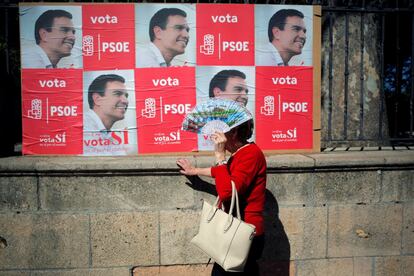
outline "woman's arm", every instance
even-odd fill
[[[201,176],[206,176],[211,177],[211,168],[198,168],[193,166],[189,160],[185,159],[178,159],[177,161],[177,165],[181,168],[180,173],[181,173],[188,176],[192,176],[196,175]]]

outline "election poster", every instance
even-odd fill
[[[194,133],[185,132],[181,130],[181,124],[186,113],[190,112],[196,101],[195,90],[194,67],[185,67],[181,68],[160,68],[136,69],[136,75],[137,115],[138,135],[140,143],[138,153],[188,152],[197,151],[197,141]]]
[[[196,32],[197,28],[196,23],[196,5],[192,4],[135,4],[135,11],[136,16],[135,25],[135,40],[137,52],[135,59],[137,68],[159,67],[182,66],[196,66]]]
[[[313,15],[314,6],[271,5],[256,5],[255,12],[255,37],[256,49],[255,53],[256,61],[256,66],[312,66],[314,49]]]
[[[254,66],[199,66],[196,73],[197,99],[197,104],[199,104],[207,101],[211,98],[221,98],[235,101],[246,107],[252,114],[255,114],[255,70]],[[209,135],[199,133],[198,136],[198,146],[199,150],[214,150],[214,144],[211,140]],[[253,141],[255,135],[253,133]]]
[[[302,66],[301,71],[291,67],[258,67],[256,70],[256,131],[261,134],[255,139],[257,143],[264,150],[272,150],[277,144],[279,149],[311,148],[313,139],[312,132],[312,117],[313,111],[312,96],[312,68]]]
[[[20,5],[20,31],[21,53],[21,65],[22,69],[32,68],[43,69],[50,69],[63,68],[70,69],[83,67],[83,61],[81,41],[82,41],[82,7],[77,5],[65,6],[33,5]],[[50,23],[53,18],[53,24]]]
[[[23,154],[82,154],[82,119],[83,113],[82,96],[82,79],[82,71],[78,69],[57,69],[52,71],[48,69],[27,69],[22,72],[22,108],[23,112],[22,116],[23,120]]]
[[[136,154],[137,148],[137,133],[135,99],[134,70],[106,70],[104,71],[84,71],[83,76],[84,80],[83,95],[83,108],[84,112],[83,121],[83,155],[132,155]]]
[[[208,4],[198,4],[197,7],[197,65],[223,65],[227,66],[235,65],[254,66],[254,56],[255,52],[254,43],[255,36],[254,27],[254,5],[234,4],[235,5],[219,4],[214,5]],[[217,12],[219,9],[220,13]]]
[[[134,19],[135,17],[133,4],[110,4],[104,5],[86,4],[82,6],[83,29],[82,48],[85,70],[102,70],[125,69],[134,69],[135,47],[134,33],[135,31]]]
[[[254,132],[251,140],[268,153],[313,152],[320,150],[320,69],[321,7],[313,5],[288,5],[153,3],[21,3],[19,7],[22,75],[23,155],[61,155],[114,156],[188,153],[195,154],[214,150],[209,135],[184,131],[181,124],[196,105],[214,98],[230,100],[248,109],[253,116]]]

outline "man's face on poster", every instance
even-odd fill
[[[44,43],[47,50],[61,57],[65,57],[70,55],[75,43],[75,29],[72,20],[66,17],[56,17],[50,30],[40,29],[40,33],[41,39]]]
[[[245,106],[247,105],[248,99],[248,95],[247,97],[248,92],[247,85],[245,79],[238,77],[231,77],[227,79],[227,83],[224,91],[223,91],[219,88],[218,87],[214,88],[214,93],[215,97],[229,99],[240,103]]]
[[[301,17],[295,16],[290,16],[292,17],[287,17],[284,26],[284,30],[280,30],[278,27],[273,28],[273,34],[275,39],[278,40],[279,46],[279,51],[285,51],[291,53],[293,57],[293,55],[297,55],[301,54],[306,41],[306,29],[304,21]]]
[[[95,104],[97,108],[101,109],[103,115],[108,118],[111,118],[113,122],[119,121],[125,118],[125,114],[127,110],[129,102],[128,99],[128,95],[126,87],[124,83],[117,81],[107,82],[104,96],[100,96],[99,94],[95,94],[94,97]]]
[[[186,18],[182,16],[178,15],[170,16],[169,15],[166,26],[164,30],[157,26],[154,29],[155,36],[160,40],[162,49],[166,51],[172,56],[183,54],[187,45],[189,41],[189,27]]]

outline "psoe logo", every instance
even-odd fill
[[[28,110],[27,115],[30,118],[38,120],[42,119],[42,100],[40,99],[33,99],[31,102],[31,109]]]
[[[180,130],[176,130],[178,131],[173,131],[167,134],[165,133],[155,133],[154,136],[154,144],[175,144],[180,143],[181,139],[181,135]]]
[[[82,43],[83,55],[86,56],[93,56],[94,52],[94,40],[92,36],[88,35],[84,36],[83,35]]]
[[[144,100],[145,108],[141,110],[141,115],[146,118],[155,118],[156,116],[156,102],[155,98],[148,98]]]
[[[296,140],[297,138],[297,128],[292,128],[294,129],[288,129],[284,131],[280,130],[274,130],[272,133],[272,140]]]
[[[55,136],[47,134],[43,135],[40,135],[39,139],[42,144],[45,145],[65,145],[66,143],[66,132],[61,132],[63,133],[57,133]]]
[[[214,35],[210,34],[205,34],[203,38],[203,45],[200,46],[200,53],[201,53],[205,55],[213,55],[214,53]]]
[[[275,104],[274,103],[274,96],[265,96],[264,99],[264,105],[260,107],[260,113],[264,115],[265,116],[270,116],[274,115]]]

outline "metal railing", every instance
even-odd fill
[[[367,5],[366,1],[360,2],[359,6],[352,6],[348,4],[343,6],[333,6],[331,2],[323,6],[323,16],[327,26],[322,30],[328,33],[328,40],[322,42],[329,54],[328,68],[322,68],[328,71],[328,103],[329,107],[326,113],[326,124],[322,124],[323,132],[323,144],[328,146],[340,144],[345,145],[362,145],[366,144],[383,146],[392,145],[414,145],[413,123],[414,75],[414,67],[411,65],[414,51],[414,29],[413,6],[407,1],[406,5],[400,6],[397,0],[393,6],[387,6],[383,3],[372,5]],[[378,66],[376,70],[379,76],[378,103],[377,113],[376,135],[365,135],[367,123],[365,113],[367,109],[364,105],[367,101],[366,84],[369,80],[365,79],[367,69],[364,64],[368,46],[373,41],[366,41],[366,31],[377,31],[376,52],[378,56]],[[348,101],[350,92],[350,72],[348,67],[350,62],[350,27],[349,18],[354,16],[359,17],[360,24],[359,29],[360,33],[359,40],[359,74],[360,88],[352,87],[352,94],[360,93],[358,121],[359,123],[357,135],[349,135],[350,102]],[[339,91],[334,91],[332,83],[337,76],[333,72],[337,70],[334,60],[335,53],[333,30],[337,26],[333,19],[339,15],[343,16],[344,24],[338,27],[344,28],[344,38],[342,47],[336,47],[344,52],[344,69],[342,73],[344,82],[343,97],[343,124],[339,126],[333,123],[333,95]],[[366,30],[369,26],[365,19],[370,15],[376,16],[374,22],[378,25],[375,30]],[[342,135],[333,135],[333,131],[342,128]],[[401,35],[402,28],[406,32]]]

